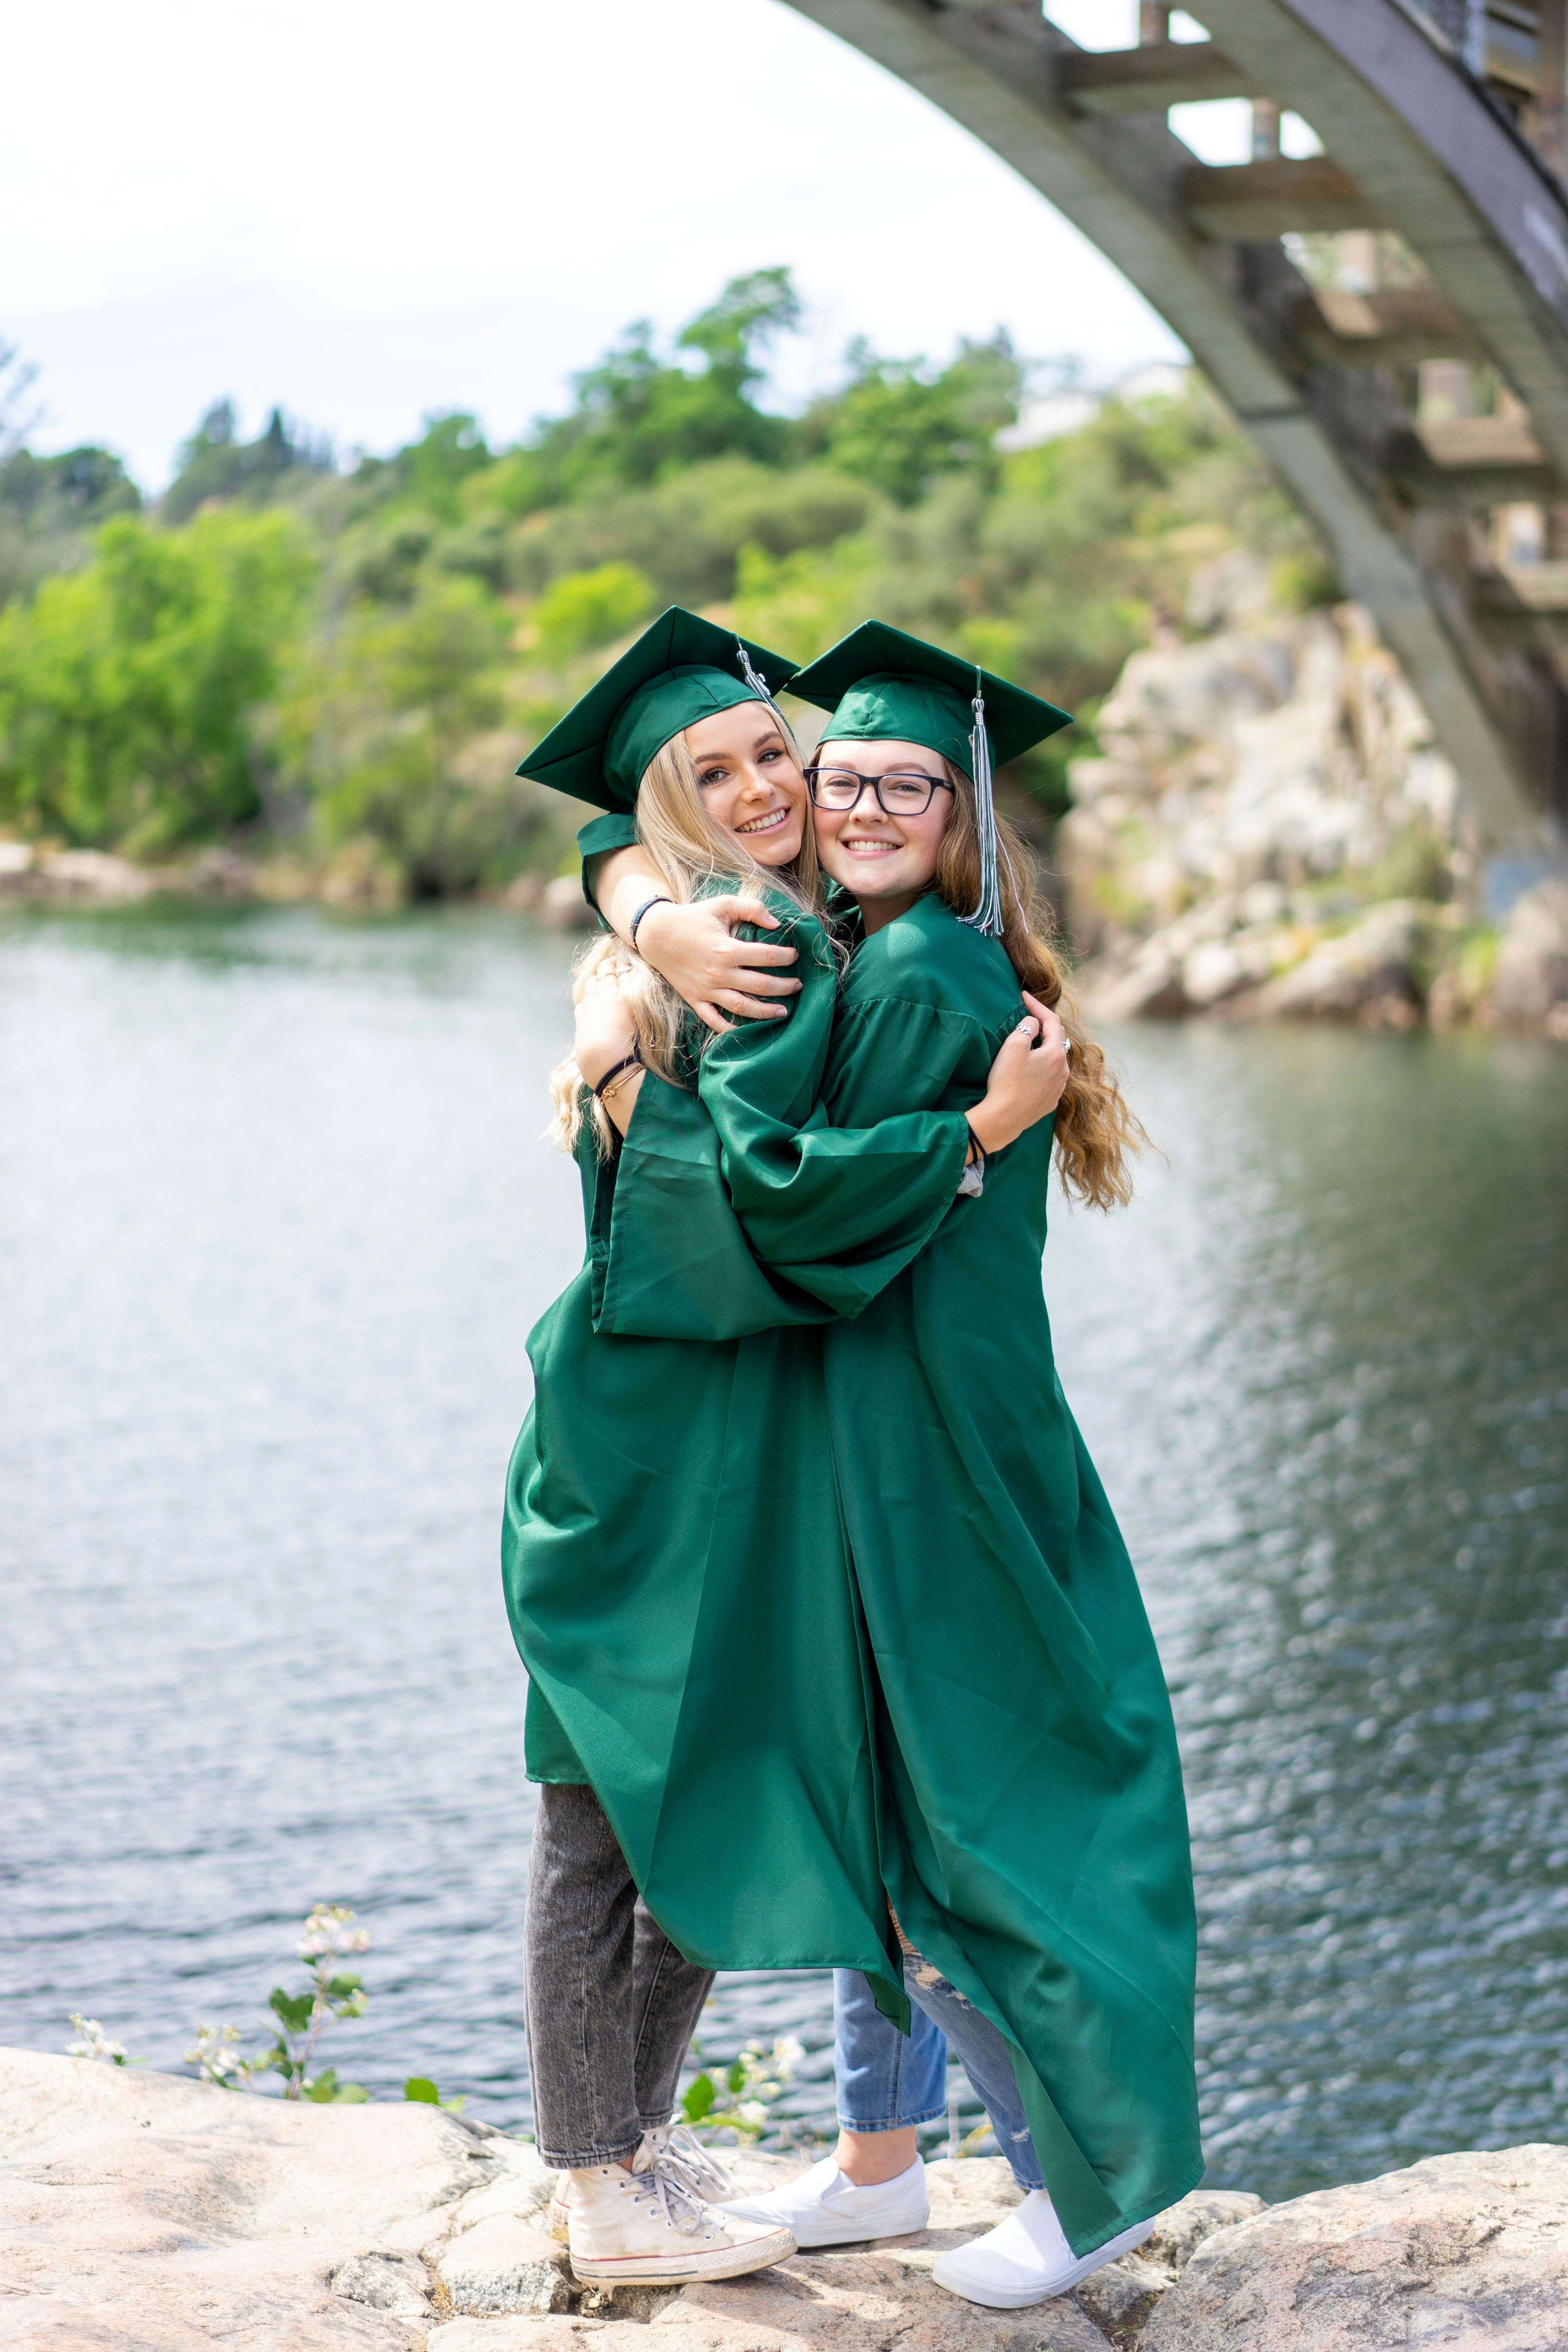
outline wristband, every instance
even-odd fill
[[[629,926],[627,943],[634,952],[637,952],[637,932],[642,920],[650,908],[661,903],[674,903],[667,894],[658,894],[649,898],[639,907]]]
[[[633,1051],[606,1071],[592,1090],[595,1100],[602,1101],[607,1089],[615,1080],[632,1068],[642,1066],[642,1057],[639,1049],[634,1047]]]

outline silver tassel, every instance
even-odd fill
[[[763,699],[783,727],[783,717],[766,683],[755,668],[744,644],[737,635],[736,644],[738,659],[745,680],[758,697]]]
[[[984,708],[980,672],[977,665],[975,693],[972,701],[973,724],[970,739],[971,761],[975,796],[975,818],[980,862],[980,894],[975,910],[959,919],[984,935],[999,939],[1003,935],[1004,922],[998,864],[999,845],[994,813],[991,754],[984,719]]]

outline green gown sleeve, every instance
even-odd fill
[[[786,1324],[858,1313],[918,1255],[953,1208],[970,1140],[962,1101],[892,1113],[857,1129],[833,1124],[821,1098],[836,1012],[837,971],[820,926],[796,916],[774,935],[798,947],[802,988],[786,1022],[747,1022],[711,1042],[700,1056],[696,1093],[645,1079],[622,1151],[596,1302],[595,1328],[623,1335],[729,1339]],[[930,1102],[935,1080],[919,1045],[900,1059],[916,1103]]]
[[[587,868],[589,858],[637,845],[637,835],[635,816],[622,812],[609,812],[592,820],[577,830],[576,843],[582,862],[582,886],[584,898],[599,919],[602,928],[608,928],[590,888]]]

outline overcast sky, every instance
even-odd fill
[[[810,310],[807,331],[781,360],[780,399],[831,380],[848,336],[863,331],[889,353],[947,355],[957,338],[1006,327],[1029,355],[1083,354],[1097,377],[1180,352],[1168,331],[1089,245],[997,161],[904,86],[777,0],[271,0],[266,8],[194,6],[188,0],[79,0],[68,10],[20,10],[6,32],[10,101],[0,154],[0,332],[39,365],[40,448],[99,440],[120,451],[149,486],[166,479],[174,448],[212,398],[232,394],[250,432],[274,400],[347,449],[394,446],[432,408],[472,408],[497,442],[517,435],[633,317],[675,326],[739,271],[786,262]],[[1134,0],[1064,0],[1050,12],[1095,47],[1130,39]]]

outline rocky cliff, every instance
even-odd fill
[[[1478,857],[1450,767],[1436,747],[1425,714],[1361,610],[1349,604],[1289,618],[1274,612],[1242,559],[1242,576],[1211,584],[1197,604],[1219,624],[1190,643],[1173,637],[1131,657],[1097,718],[1100,754],[1071,764],[1072,807],[1058,830],[1055,858],[1090,1003],[1105,1017],[1219,1013],[1228,1017],[1331,1017],[1380,1026],[1481,1024],[1538,1030],[1568,1040],[1568,881],[1547,878],[1524,894],[1500,928],[1477,919]]]

